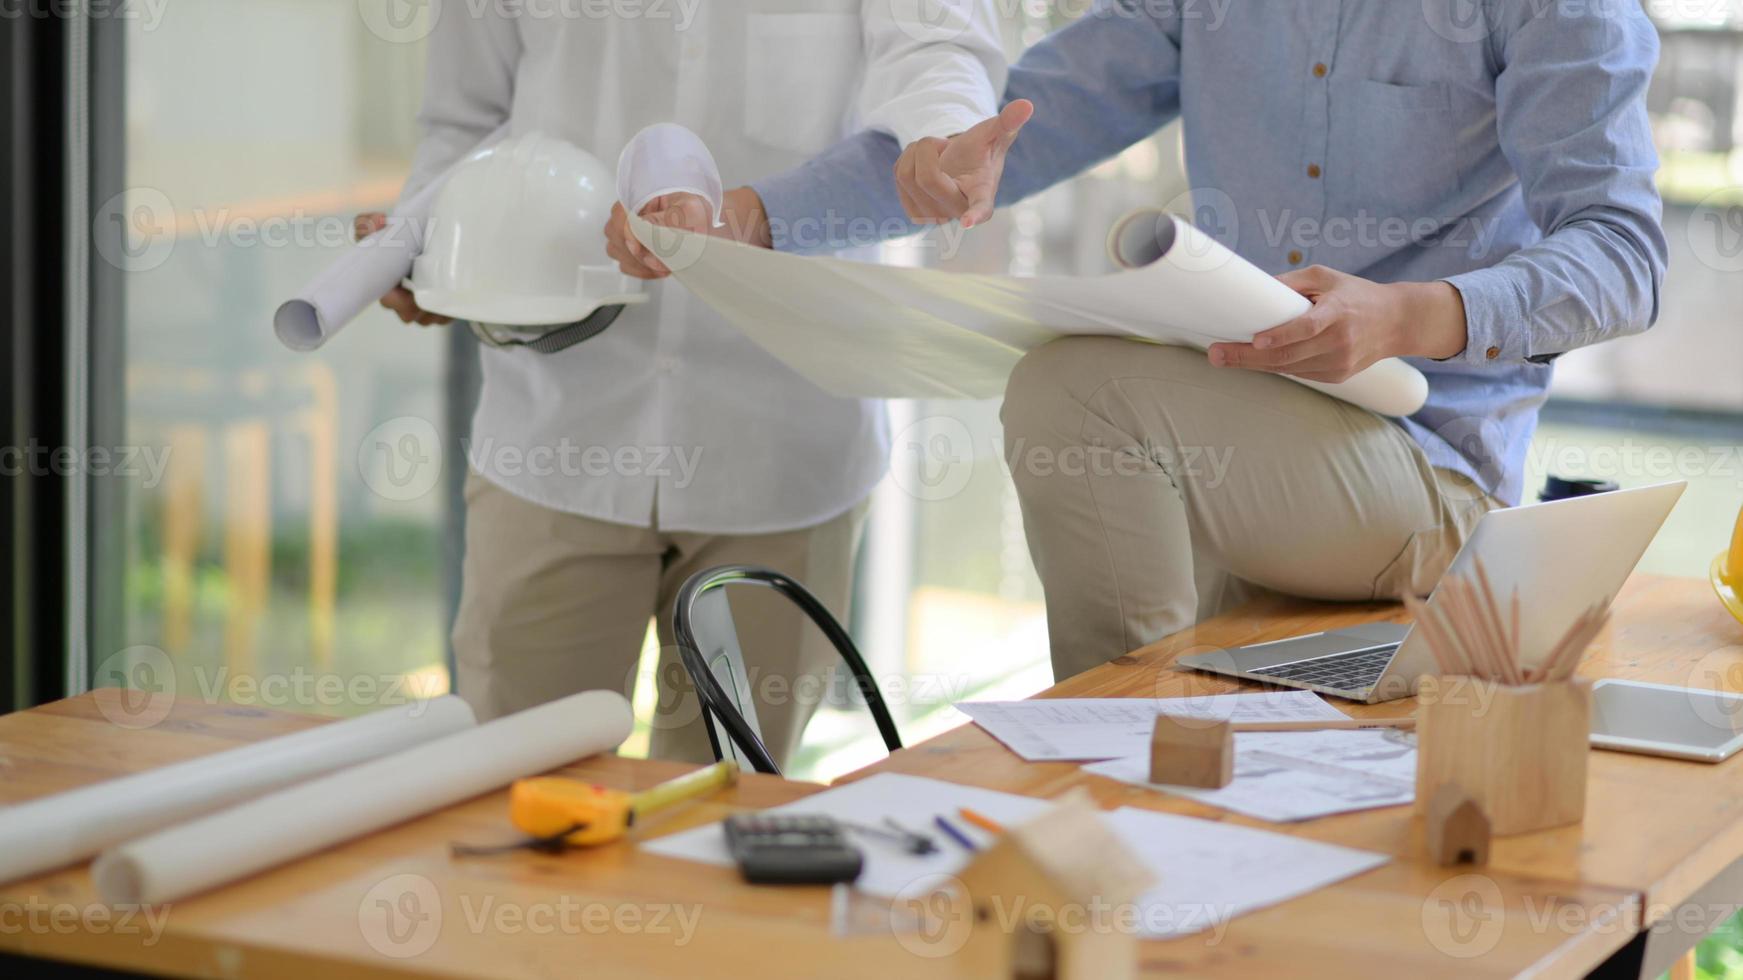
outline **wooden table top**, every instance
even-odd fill
[[[1494,840],[1488,868],[1528,878],[1587,883],[1642,894],[1651,922],[1743,855],[1743,754],[1717,765],[1595,750],[1590,758],[1587,813],[1581,825]],[[1587,652],[1580,674],[1592,678],[1612,677],[1717,690],[1743,691],[1743,627],[1730,617],[1703,581],[1637,575],[1626,584],[1613,609],[1612,621]],[[1384,619],[1409,621],[1401,607],[1389,604],[1339,606],[1271,596],[1050,688],[1038,697],[1175,697],[1260,689],[1249,682],[1171,668],[1177,656]],[[1030,795],[1052,796],[1081,784],[1106,807],[1133,805],[1263,827],[1278,827],[1191,801],[1084,774],[1075,763],[1026,763],[976,726],[962,726],[865,770],[908,772]],[[1323,818],[1287,828],[1289,833],[1414,859],[1420,854],[1420,827],[1407,806]],[[1414,711],[1413,699],[1376,705],[1333,702],[1357,717],[1396,716]]]
[[[712,975],[822,977],[959,976],[955,961],[885,934],[832,939],[827,889],[747,887],[734,871],[645,854],[626,843],[557,856],[521,853],[486,859],[451,859],[448,844],[508,839],[506,792],[498,791],[159,911],[106,921],[83,866],[0,887],[0,950],[168,974],[229,977],[430,975],[510,977]],[[1140,946],[1144,974],[1265,976],[1584,974],[1633,939],[1646,901],[1676,901],[1743,853],[1743,769],[1596,753],[1587,821],[1579,827],[1497,841],[1490,866],[1474,873],[1425,865],[1406,806],[1278,827],[1084,774],[1075,765],[1025,763],[971,725],[902,751],[870,771],[902,771],[1042,797],[1082,784],[1105,806],[1137,805],[1246,824],[1398,855],[1389,865],[1228,924],[1223,931]],[[259,709],[178,701],[166,720],[145,731],[116,727],[101,709],[115,691],[100,691],[0,718],[0,802],[14,802],[320,724],[318,719]],[[1630,583],[1588,669],[1593,674],[1693,683],[1743,678],[1743,635],[1696,582],[1641,578]],[[1047,696],[1162,696],[1238,689],[1238,684],[1166,669],[1180,652],[1297,633],[1401,612],[1388,606],[1333,606],[1266,600],[1057,686]],[[713,820],[733,809],[777,806],[823,787],[750,774],[733,790],[649,822],[640,832],[651,836]],[[630,790],[684,771],[675,764],[601,757],[566,766],[562,773]],[[1409,709],[1400,702],[1354,712],[1386,715]]]

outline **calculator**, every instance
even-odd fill
[[[757,884],[831,884],[855,881],[862,870],[862,853],[848,841],[843,826],[828,816],[749,813],[729,816],[724,823],[727,844],[745,880]]]

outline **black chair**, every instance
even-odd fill
[[[709,663],[723,656],[742,656],[726,599],[725,586],[739,584],[772,588],[799,607],[831,642],[852,673],[888,749],[892,752],[902,747],[899,734],[881,692],[849,635],[820,601],[793,578],[772,569],[748,565],[727,565],[701,571],[689,578],[680,589],[673,615],[673,631],[681,661],[697,693],[716,760],[726,758],[716,725],[722,726],[741,756],[758,772],[781,774],[758,733],[728,695]]]

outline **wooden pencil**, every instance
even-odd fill
[[[1609,612],[1603,603],[1593,606],[1582,620],[1557,669],[1555,680],[1566,680],[1576,672],[1585,652],[1609,621]]]
[[[1418,602],[1414,611],[1418,622],[1424,626],[1432,648],[1438,648],[1443,655],[1450,673],[1475,677],[1477,669],[1449,629],[1440,607]]]
[[[1438,619],[1441,629],[1471,668],[1469,672],[1471,677],[1486,678],[1490,675],[1489,666],[1482,656],[1477,644],[1461,629],[1461,619],[1458,613],[1459,604],[1456,597],[1457,589],[1453,587],[1447,589],[1439,606]]]
[[[1473,592],[1479,600],[1480,612],[1495,644],[1505,673],[1509,681],[1516,684],[1522,681],[1522,668],[1519,662],[1517,649],[1508,643],[1506,632],[1486,569],[1480,559],[1473,561],[1477,582]]]
[[[1432,656],[1443,675],[1452,675],[1466,672],[1453,662],[1451,651],[1447,649],[1443,639],[1437,635],[1435,624],[1431,621],[1426,604],[1406,591],[1400,598],[1413,619],[1416,629],[1420,630]]]
[[[1582,653],[1599,630],[1607,616],[1598,605],[1584,611],[1570,626],[1550,654],[1546,676],[1553,680],[1566,680],[1576,670]]]
[[[1466,638],[1459,634],[1456,610],[1455,589],[1448,580],[1443,580],[1436,591],[1437,602],[1430,611],[1435,620],[1437,628],[1445,640],[1469,666],[1469,674],[1474,677],[1483,675],[1486,671],[1480,656],[1473,651]]]
[[[1515,586],[1511,595],[1510,610],[1510,627],[1511,643],[1516,656],[1522,658],[1523,652],[1521,641],[1520,616],[1520,599],[1517,586]]]
[[[1447,609],[1443,608],[1433,613],[1438,628],[1465,667],[1464,673],[1473,677],[1482,677],[1485,672],[1477,656],[1467,642],[1459,633],[1453,617]]]
[[[1230,727],[1232,732],[1293,732],[1325,730],[1402,729],[1414,729],[1417,723],[1414,715],[1391,718],[1350,718],[1346,719],[1240,722],[1231,723]]]
[[[1585,612],[1569,631],[1568,640],[1556,673],[1560,680],[1572,675],[1576,670],[1584,652],[1602,625],[1602,613],[1599,607],[1595,606]]]
[[[1461,578],[1452,578],[1444,584],[1449,602],[1448,609],[1451,629],[1470,652],[1479,669],[1479,676],[1493,680],[1504,679],[1498,658],[1492,648],[1486,630],[1481,627],[1479,616],[1474,610],[1467,583]]]
[[[1544,658],[1544,673],[1546,678],[1553,678],[1559,675],[1562,663],[1565,658],[1565,652],[1571,642],[1571,638],[1580,621],[1584,618],[1585,614],[1583,611],[1580,616],[1568,629],[1555,644]]]

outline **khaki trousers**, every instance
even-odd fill
[[[518,497],[472,472],[465,485],[467,519],[462,594],[453,634],[457,665],[457,690],[485,720],[589,689],[612,689],[631,695],[649,618],[656,617],[661,653],[657,677],[660,696],[652,733],[652,756],[694,762],[713,761],[698,704],[673,644],[670,618],[678,589],[694,573],[717,565],[743,563],[769,566],[796,578],[839,617],[845,617],[863,505],[814,527],[772,534],[728,535],[670,532],[604,522],[545,508]],[[770,589],[742,587],[729,590],[728,598],[753,690],[795,691],[798,676],[821,676],[839,657],[797,608]],[[757,708],[765,742],[778,764],[787,764],[816,705],[816,699],[759,698]]]
[[[1178,631],[1260,589],[1334,601],[1382,599],[1430,591],[1483,513],[1500,505],[1463,475],[1433,467],[1405,431],[1381,417],[1273,374],[1212,367],[1201,352],[1109,338],[1058,340],[1027,355],[1012,373],[1002,411],[1006,451],[1020,500],[1031,553],[1045,592],[1055,677],[1062,680]]]

